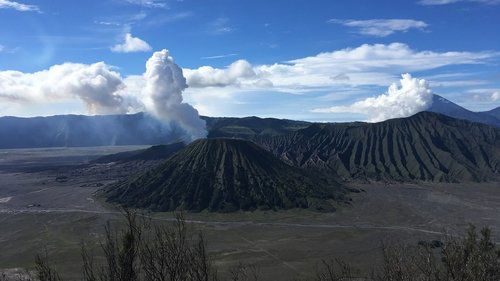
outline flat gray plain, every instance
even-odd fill
[[[461,235],[470,222],[479,227],[489,224],[495,236],[500,232],[500,182],[484,183],[439,184],[433,183],[405,184],[351,184],[365,191],[352,195],[352,206],[340,206],[336,213],[317,213],[304,210],[241,212],[229,214],[199,213],[186,213],[189,224],[195,231],[202,230],[207,236],[209,248],[222,272],[241,262],[258,266],[266,280],[288,280],[298,276],[307,277],[323,259],[343,258],[363,269],[376,264],[380,259],[380,241],[402,241],[415,244],[422,240],[439,239],[444,232]],[[123,147],[68,148],[0,150],[0,269],[11,269],[31,266],[35,253],[46,250],[53,261],[68,280],[78,280],[80,265],[79,247],[83,241],[94,243],[102,238],[103,226],[107,221],[117,222],[122,217],[116,207],[105,204],[93,194],[105,185],[145,168],[143,163],[85,165],[100,155],[141,148],[137,146]],[[148,214],[155,220],[171,221],[173,214],[165,213]]]

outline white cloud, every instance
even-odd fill
[[[137,5],[144,7],[151,8],[166,8],[168,7],[166,3],[162,0],[125,0],[126,3]]]
[[[184,69],[190,87],[224,87],[233,86],[241,90],[254,90],[256,84],[260,84],[262,89],[263,83],[257,82],[263,80],[268,81],[269,89],[292,93],[302,93],[314,90],[330,90],[337,87],[346,85],[355,86],[369,85],[386,86],[395,81],[400,73],[427,70],[449,65],[476,64],[484,63],[489,59],[500,56],[494,52],[445,52],[417,51],[402,43],[363,45],[356,48],[349,48],[323,53],[313,56],[293,60],[283,63],[278,63],[267,65],[258,65],[252,66],[248,62],[241,60],[224,69],[219,69],[209,66],[205,66],[195,69]]]
[[[182,69],[189,87],[182,92],[182,97],[203,114],[214,115],[234,115],[243,109],[237,103],[247,102],[248,106],[244,108],[253,108],[257,111],[266,108],[266,114],[272,115],[275,109],[267,109],[273,106],[268,95],[275,94],[273,98],[282,102],[281,111],[291,110],[295,113],[301,110],[304,115],[310,114],[310,108],[326,107],[325,102],[348,102],[355,98],[364,98],[380,86],[386,87],[397,80],[400,73],[429,70],[444,66],[487,63],[500,55],[494,52],[439,52],[415,50],[404,44],[394,43],[389,45],[379,44],[371,45],[367,44],[352,48],[341,49],[316,55],[278,63],[261,65],[253,65],[244,60],[238,60],[226,67],[220,68],[205,66],[194,69]],[[9,106],[11,113],[14,104],[31,104],[32,112],[36,109],[34,104],[53,102],[59,104],[68,100],[80,106],[79,112],[83,112],[81,102],[86,106],[89,112],[96,113],[136,112],[145,110],[144,103],[147,95],[143,90],[148,82],[144,75],[133,75],[124,78],[110,67],[102,63],[88,65],[68,63],[54,66],[46,70],[33,73],[25,73],[13,71],[0,71],[0,104]],[[434,77],[442,86],[455,87],[465,84],[460,79],[448,73],[446,77]],[[439,78],[457,78],[452,84],[439,81]],[[490,101],[494,90],[482,95]],[[61,113],[61,108],[57,108],[54,113]],[[324,95],[328,95],[328,99],[320,100]],[[466,83],[468,85],[475,81],[471,80]],[[75,112],[71,106],[71,112]]]
[[[0,9],[14,9],[18,11],[25,12],[31,11],[40,12],[40,11],[39,7],[35,5],[23,4],[18,2],[7,0],[0,0]]]
[[[230,57],[236,56],[239,54],[232,53],[230,54],[217,55],[211,56],[201,57],[201,59],[218,59]]]
[[[189,86],[197,88],[204,87],[225,87],[231,85],[239,85],[244,80],[253,80],[256,76],[256,74],[250,63],[244,60],[238,60],[233,63],[224,69],[217,69],[210,66],[203,66],[197,69],[192,70],[190,69],[184,69],[185,74]]]
[[[118,44],[110,48],[114,52],[124,53],[137,52],[142,52],[151,51],[152,49],[150,45],[148,43],[141,39],[136,37],[133,37],[130,33],[126,33],[125,36],[124,41],[122,44]]]
[[[235,29],[228,24],[229,23],[229,19],[224,17],[219,17],[221,18],[218,18],[214,21],[208,24],[209,28],[208,32],[211,34],[215,35],[219,35],[233,32]]]
[[[500,101],[500,91],[496,91],[497,92],[493,92],[491,95],[491,100],[494,101]]]
[[[418,29],[422,30],[428,26],[425,22],[409,19],[380,19],[360,20],[356,20],[350,19],[348,20],[332,19],[327,22],[332,23],[340,24],[349,27],[356,28],[359,34],[381,37],[384,37],[392,34],[396,32],[405,32],[411,29]]]
[[[476,100],[487,101],[485,102],[490,101],[495,102],[500,101],[500,88],[479,88],[475,89],[472,89],[467,91],[468,94],[472,94],[474,99]]]
[[[101,62],[90,65],[69,63],[53,66],[46,70],[33,73],[26,73],[15,71],[0,71],[0,99],[6,102],[28,103],[32,103],[52,101],[60,101],[77,98],[83,102],[90,113],[98,114],[103,113],[122,113],[127,110],[123,107],[123,100],[119,93],[124,87],[120,74],[111,70],[106,64]]]
[[[167,124],[173,122],[183,128],[186,134],[185,141],[206,136],[205,122],[199,118],[198,113],[190,104],[183,102],[183,92],[187,87],[186,80],[180,67],[175,63],[166,49],[153,54],[146,63],[146,72],[142,75],[133,75],[124,79],[109,66],[102,62],[87,65],[87,64],[66,63],[52,66],[48,69],[32,73],[25,73],[17,71],[0,71],[0,104],[18,107],[18,105],[30,106],[51,103],[67,104],[79,101],[83,103],[90,114],[98,114],[131,113],[145,110]]]
[[[421,5],[425,5],[429,6],[434,5],[445,5],[460,2],[473,2],[485,4],[490,5],[500,4],[500,0],[421,0],[417,2],[417,3]]]
[[[4,46],[0,44],[0,51],[1,53],[4,49]]]
[[[314,112],[331,113],[358,113],[367,115],[370,122],[378,122],[393,118],[406,117],[427,109],[432,103],[432,98],[433,94],[425,80],[421,79],[412,78],[410,74],[403,74],[400,83],[401,87],[394,83],[388,89],[386,93],[375,97],[371,97],[354,103],[348,106],[336,106],[328,108],[315,109]]]

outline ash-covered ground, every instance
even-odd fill
[[[409,184],[355,184],[365,191],[354,195],[352,206],[343,207],[334,213],[315,213],[306,210],[242,212],[228,214],[208,213],[191,213],[185,214],[192,228],[206,232],[210,250],[223,271],[240,262],[257,265],[269,280],[287,280],[298,275],[307,276],[322,259],[344,258],[360,267],[371,265],[380,257],[380,241],[404,241],[415,244],[422,240],[439,239],[444,232],[461,234],[471,222],[478,226],[489,225],[497,237],[500,231],[500,182],[484,183],[441,184],[431,183]],[[79,249],[82,242],[96,242],[102,237],[104,224],[109,220],[116,222],[121,216],[118,208],[105,203],[95,193],[106,185],[157,164],[156,162],[133,162],[117,164],[87,164],[101,155],[142,148],[138,146],[121,147],[67,148],[0,150],[0,268],[11,272],[15,269],[30,266],[36,253],[46,251],[66,278],[77,281],[81,267]],[[172,213],[147,214],[157,220],[171,220]]]

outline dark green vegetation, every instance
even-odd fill
[[[95,253],[92,248],[96,241],[83,245],[81,249],[82,267],[82,281],[143,281],[216,281],[221,280],[244,281],[257,281],[265,279],[258,267],[245,265],[241,263],[229,270],[228,274],[221,274],[208,251],[208,244],[202,232],[196,236],[186,225],[182,216],[178,216],[172,225],[151,222],[147,220],[139,221],[136,214],[127,211],[125,227],[119,231],[107,224],[104,239],[100,243],[100,258],[96,258]],[[387,239],[381,246],[382,260],[381,265],[359,270],[342,260],[324,260],[316,267],[314,277],[304,278],[304,274],[298,273],[294,280],[339,281],[347,280],[372,281],[494,281],[500,280],[500,252],[492,239],[490,228],[484,228],[478,233],[472,225],[464,238],[448,235],[443,236],[444,243],[440,240],[428,241],[421,241],[417,244],[389,243]],[[18,276],[17,280],[60,281],[65,280],[45,255],[38,254],[35,259],[34,272]],[[10,281],[11,277],[0,275],[0,281]]]
[[[439,114],[428,112],[422,112],[410,117],[390,120],[378,123],[314,124],[307,128],[285,136],[267,137],[261,138],[257,141],[276,155],[294,166],[320,169],[336,174],[345,179],[364,179],[409,181],[414,180],[455,182],[460,181],[484,181],[498,176],[500,169],[500,129],[477,123],[452,118]]]
[[[310,208],[323,211],[332,211],[336,201],[344,201],[344,193],[339,184],[330,177],[317,175],[288,165],[252,142],[235,139],[205,139],[195,141],[155,168],[111,187],[107,190],[108,201],[119,203],[128,207],[146,208],[156,211],[167,211],[181,209],[200,211],[204,210],[226,212],[240,210]]]
[[[121,152],[113,154],[102,156],[97,159],[93,160],[92,163],[105,163],[118,162],[141,161],[146,161],[166,159],[176,152],[182,149],[185,145],[181,142],[167,145],[158,145],[145,149]]]
[[[307,127],[312,123],[306,122],[282,119],[250,117],[239,118],[211,117],[201,117],[207,122],[208,136],[210,138],[224,137],[229,138],[239,138],[252,140],[260,136],[271,136],[282,135],[296,131]]]

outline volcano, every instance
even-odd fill
[[[107,191],[108,201],[120,204],[127,207],[144,208],[156,211],[188,210],[195,211],[231,212],[239,210],[308,208],[321,211],[333,211],[337,202],[346,202],[345,191],[334,178],[288,165],[277,158],[271,153],[248,140],[216,138],[197,140],[172,156],[159,166],[140,175],[110,187]]]

